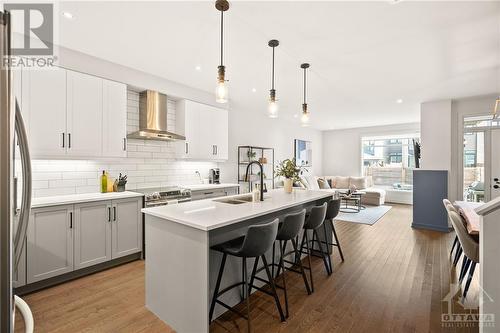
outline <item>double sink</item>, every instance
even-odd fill
[[[252,194],[247,194],[243,195],[235,196],[225,198],[215,199],[212,201],[223,203],[235,205],[244,204],[244,203],[253,202],[253,198]]]

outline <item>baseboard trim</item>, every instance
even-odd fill
[[[88,275],[101,271],[114,267],[137,260],[141,259],[142,253],[138,251],[138,253],[133,254],[102,263],[89,267],[84,268],[67,273],[44,280],[22,286],[14,289],[14,294],[21,296],[30,293],[54,286],[63,283]]]
[[[418,223],[413,222],[411,226],[412,228],[419,229],[423,229],[430,230],[447,233],[451,231],[451,228],[447,227],[442,227],[434,225]]]

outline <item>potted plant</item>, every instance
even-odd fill
[[[291,193],[292,189],[293,183],[300,180],[300,176],[303,172],[303,168],[301,166],[297,166],[295,159],[286,159],[286,160],[279,162],[276,168],[276,177],[284,177],[284,188],[286,193]]]

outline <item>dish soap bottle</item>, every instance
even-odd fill
[[[252,201],[255,202],[259,201],[260,199],[260,191],[258,185],[259,184],[255,184],[254,188],[252,192]]]
[[[107,178],[108,178],[106,173],[104,169],[100,178],[101,186],[101,193],[106,193],[107,191]]]

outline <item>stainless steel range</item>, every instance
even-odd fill
[[[150,188],[140,189],[134,190],[137,192],[145,194],[145,207],[152,207],[185,202],[191,201],[191,191],[188,189],[177,187],[164,187],[160,188]]]

